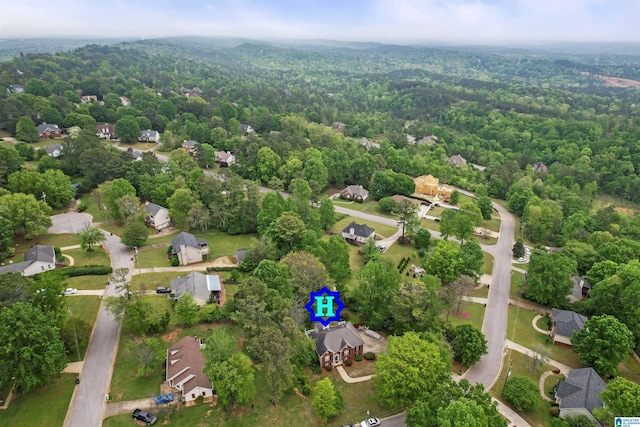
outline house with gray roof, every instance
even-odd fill
[[[540,162],[535,162],[537,163],[532,164],[532,170],[542,173],[548,173],[548,168],[544,163]]]
[[[572,346],[570,339],[573,333],[581,330],[588,318],[572,311],[553,308],[551,316],[552,329],[551,334],[554,343],[557,342]]]
[[[180,298],[183,294],[188,293],[194,297],[199,306],[203,306],[210,302],[215,302],[219,304],[222,292],[222,287],[219,275],[207,275],[195,272],[191,272],[187,276],[171,279],[170,284],[171,290],[174,295],[176,300]]]
[[[159,142],[159,138],[160,138],[159,132],[155,130],[151,130],[147,129],[142,131],[140,136],[137,140],[144,142]]]
[[[49,157],[57,158],[62,155],[63,147],[61,144],[52,144],[45,147],[45,151]]]
[[[39,125],[38,124],[37,128],[40,139],[49,138],[54,138],[61,137],[61,131],[57,124],[51,124],[43,123]]]
[[[606,384],[600,377],[593,368],[571,369],[566,379],[558,381],[555,398],[559,405],[561,418],[574,417],[579,415],[583,415],[587,417],[596,425],[602,426],[602,423],[593,416],[593,410],[602,407],[603,403],[599,395],[605,390]]]
[[[19,263],[10,263],[7,265],[0,267],[0,274],[15,272],[19,273],[25,276],[32,276],[47,271],[55,269],[56,264],[55,257],[55,252],[53,246],[35,245],[24,253],[24,261]]]
[[[364,244],[368,239],[375,238],[375,229],[371,228],[365,224],[359,224],[352,220],[342,231],[342,237],[348,242],[354,244]]]
[[[465,160],[461,155],[457,154],[448,158],[448,163],[456,167],[457,168],[459,168],[467,164],[466,158]]]
[[[199,262],[202,262],[203,258],[210,254],[209,249],[206,239],[198,239],[192,234],[185,232],[181,232],[176,237],[171,240],[172,250],[172,254],[178,257],[180,265],[187,265]]]
[[[434,135],[430,135],[420,139],[415,143],[418,145],[426,145],[430,146],[437,145],[438,141],[438,137]]]
[[[571,279],[574,285],[572,289],[572,293],[568,297],[571,302],[579,301],[587,298],[589,292],[591,288],[591,283],[586,279],[580,276],[572,276]]]
[[[167,349],[166,364],[166,380],[170,386],[180,390],[183,398],[186,402],[190,402],[194,401],[201,396],[208,401],[212,399],[214,394],[213,387],[203,370],[205,365],[205,361],[200,349],[204,346],[201,338],[187,336],[182,339]]]
[[[251,125],[244,123],[240,125],[241,129],[241,131],[245,134],[243,135],[248,135],[253,133],[255,132]]]
[[[380,148],[380,144],[369,140],[365,137],[358,139],[358,143],[364,147],[368,150],[372,148]]]
[[[145,208],[147,215],[145,218],[147,224],[152,227],[159,231],[170,226],[171,222],[168,209],[159,205],[153,203],[147,202]]]
[[[363,203],[368,199],[369,194],[368,190],[364,189],[362,185],[350,185],[343,189],[340,194],[340,198],[348,200],[351,200]]]
[[[315,341],[316,352],[318,356],[321,367],[342,365],[345,360],[352,359],[357,355],[362,355],[364,352],[364,341],[352,323],[343,321],[334,326],[324,327],[319,323],[316,324],[314,329],[306,331],[305,334]]]
[[[182,146],[183,149],[189,153],[193,152],[195,149],[198,142],[193,140],[184,140],[181,146]]]

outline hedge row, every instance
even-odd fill
[[[71,266],[60,269],[60,271],[68,277],[72,277],[88,275],[107,275],[112,273],[112,267],[103,265],[86,265],[84,266]]]
[[[211,267],[207,267],[206,270],[207,272],[212,271],[231,271],[236,270],[239,268],[235,266],[209,266]]]

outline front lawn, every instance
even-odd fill
[[[377,201],[369,200],[364,203],[355,202],[341,199],[338,198],[333,200],[334,206],[340,207],[357,211],[361,212],[368,213],[391,219],[396,219],[396,216],[385,212],[379,209]]]
[[[421,227],[429,229],[429,230],[440,231],[440,222],[429,219],[421,219],[420,221]]]
[[[134,290],[148,291],[155,292],[156,287],[163,286],[170,287],[170,280],[179,277],[185,276],[189,274],[189,272],[174,271],[174,272],[147,273],[140,275],[133,275],[131,282],[131,289]]]
[[[81,319],[89,325],[92,331],[100,308],[101,300],[100,296],[69,296],[64,299],[66,306],[65,311],[68,316],[67,309],[70,309],[74,319]],[[83,360],[90,339],[80,340],[78,341],[80,354]],[[75,346],[71,350],[68,357],[69,357],[70,361],[76,361],[77,357],[77,352]]]
[[[75,288],[79,290],[102,290],[106,288],[109,275],[91,275],[87,276],[81,276],[66,278],[66,287],[70,287]]]
[[[67,255],[73,258],[74,262],[73,266],[92,265],[110,265],[110,259],[106,252],[100,245],[96,247],[92,247],[93,251],[87,251],[83,249],[74,249],[64,250],[62,255]],[[69,263],[69,260],[64,261]]]
[[[456,307],[454,306],[448,319],[454,327],[463,324],[471,324],[480,330],[482,330],[485,308],[484,304],[482,304],[466,301],[462,301],[460,313],[456,313]]]
[[[501,221],[499,214],[495,213],[494,214],[491,220],[483,222],[482,227],[497,233],[500,231],[500,227]]]
[[[79,235],[75,234],[44,234],[27,241],[22,234],[14,238],[14,246],[16,250],[16,254],[23,252],[37,244],[44,245],[62,247],[80,244],[81,239]]]
[[[523,273],[516,271],[512,270],[511,274],[510,297],[511,299],[521,301],[526,301],[521,295],[521,289],[523,282]]]
[[[494,257],[488,253],[487,252],[483,252],[484,259],[483,260],[482,274],[492,275],[493,268],[494,262]]]
[[[403,258],[411,258],[409,265],[409,267],[412,263],[420,267],[422,260],[418,258],[412,258],[413,254],[417,254],[417,249],[411,244],[402,244],[398,241],[397,241],[388,248],[385,252],[381,254],[381,259],[387,259],[391,261],[394,266],[397,266]]]
[[[336,223],[330,230],[332,232],[336,234],[340,235],[342,231],[347,225],[353,221],[359,224],[365,224],[371,228],[375,229],[376,235],[381,235],[385,237],[389,237],[396,233],[398,230],[396,227],[385,225],[379,223],[368,221],[363,220],[355,217],[347,216]]]
[[[141,249],[135,261],[134,270],[140,268],[167,267],[171,267],[171,263],[167,257],[167,251],[168,247],[159,247],[155,248],[151,247]]]
[[[496,245],[498,241],[498,239],[492,236],[487,235],[483,234],[474,234],[473,237],[474,237],[482,244],[492,246],[492,245]]]
[[[8,408],[0,411],[0,425],[9,426],[34,427],[49,426],[62,426],[75,386],[76,374],[65,374],[47,386],[39,389],[33,390],[27,394],[15,396],[11,401]]]

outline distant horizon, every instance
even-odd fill
[[[351,0],[347,1],[327,0],[140,0],[133,2],[118,0],[0,0],[0,39],[68,38],[73,39],[149,39],[196,36],[226,38],[297,40],[332,40],[336,41],[409,45],[439,44],[452,45],[504,45],[546,43],[640,43],[638,20],[640,13],[640,1],[636,0]]]

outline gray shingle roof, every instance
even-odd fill
[[[237,249],[235,252],[235,254],[237,262],[241,262],[244,258],[248,250],[248,248],[243,248],[241,249]]]
[[[141,132],[141,137],[145,137],[149,139],[154,139],[158,137],[158,132],[154,130],[144,130],[142,131]]]
[[[152,203],[147,203],[145,207],[146,211],[150,214],[148,215],[154,216],[158,213],[160,209],[167,209],[159,205]]]
[[[186,276],[170,280],[170,286],[176,298],[180,298],[183,293],[188,293],[197,298],[205,300],[208,300],[213,291],[221,292],[221,283],[218,275],[207,275],[195,272],[191,272]]]
[[[61,144],[53,144],[45,147],[45,151],[49,154],[52,154],[54,151],[59,150],[57,151],[62,151],[62,147],[63,148]]]
[[[589,412],[593,414],[593,409],[602,407],[602,402],[599,396],[605,390],[606,386],[605,382],[600,378],[593,368],[571,369],[566,379],[559,382],[556,394],[561,400],[559,407],[562,409],[575,408],[586,408]]]
[[[350,222],[342,231],[344,233],[351,234],[351,230],[353,227],[353,234],[360,237],[366,238],[370,236],[371,234],[375,232],[375,229],[369,227],[365,224],[358,224],[354,221]]]
[[[55,263],[55,252],[53,246],[35,245],[25,253],[24,257],[25,261],[40,261],[44,262]]]
[[[555,329],[555,333],[562,336],[571,337],[575,331],[576,332],[582,329],[585,322],[588,318],[572,311],[564,310],[553,308],[552,312]]]
[[[315,330],[308,332],[308,335],[313,338],[316,344],[316,351],[319,357],[328,350],[334,353],[338,352],[347,345],[353,348],[364,345],[364,341],[360,336],[354,326],[349,322],[343,323],[324,329],[318,324]]]
[[[58,126],[59,125],[42,123],[36,127],[40,134],[48,129],[57,130],[59,130]]]
[[[199,144],[196,141],[192,140],[185,140],[183,143],[187,146],[191,147],[195,147],[196,144]]]
[[[363,197],[363,198],[368,197],[369,193],[370,192],[362,187],[364,186],[358,185],[348,185],[343,191],[343,193],[347,193],[353,195],[353,196],[357,196],[359,195]]]
[[[33,263],[33,261],[22,261],[24,262],[10,264],[0,267],[0,274],[11,273],[13,272],[18,273],[22,272],[24,269]]]
[[[171,240],[172,250],[172,254],[179,254],[181,246],[190,247],[198,249],[200,248],[200,246],[194,235],[186,232],[180,232],[176,237]]]

